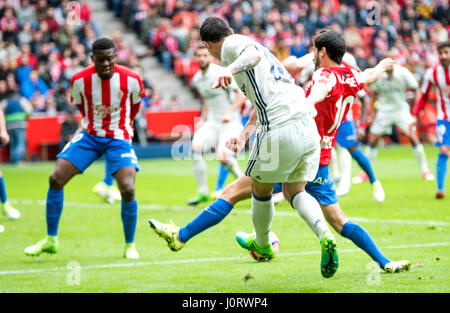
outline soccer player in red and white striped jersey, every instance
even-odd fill
[[[83,116],[81,123],[83,129],[93,136],[119,139],[131,140],[133,133],[132,122],[139,110],[141,99],[144,95],[144,90],[142,81],[138,75],[127,67],[115,64],[112,73],[106,72],[112,76],[108,79],[102,79],[96,69],[94,64],[80,71],[73,76],[71,80],[71,94],[72,102],[76,104]]]
[[[432,86],[435,86],[437,98],[436,146],[440,149],[436,166],[437,178],[437,187],[436,198],[440,199],[444,197],[445,190],[444,189],[448,158],[450,153],[450,41],[446,41],[438,45],[439,63],[426,71],[421,91],[421,95],[412,112],[413,116],[417,116],[423,109],[427,101]]]
[[[78,108],[82,115],[82,128],[57,156],[57,160],[55,168],[49,179],[50,184],[47,195],[46,210],[47,236],[34,245],[25,248],[25,255],[36,256],[43,252],[55,254],[58,250],[57,231],[63,207],[64,197],[63,189],[73,176],[81,173],[103,154],[107,163],[107,171],[113,175],[117,182],[121,194],[122,202],[121,214],[125,236],[125,250],[124,257],[129,258],[139,258],[134,241],[137,217],[137,202],[135,198],[135,176],[139,168],[134,150],[131,144],[133,133],[132,122],[139,110],[141,99],[145,94],[141,78],[131,70],[123,66],[116,65],[115,61],[117,56],[114,44],[110,39],[100,38],[93,43],[92,52],[92,59],[94,64],[76,73],[71,80],[71,100]]]

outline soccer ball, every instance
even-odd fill
[[[278,255],[280,247],[279,240],[277,236],[274,232],[271,231],[269,234],[269,241],[271,244],[274,252],[274,256]],[[249,252],[253,259],[257,260],[258,261],[263,261],[267,260],[254,251],[249,250]]]

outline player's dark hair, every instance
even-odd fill
[[[230,27],[221,19],[217,17],[208,17],[202,24],[200,30],[200,36],[202,41],[209,41],[215,43],[219,42],[223,38],[228,36],[232,34]]]
[[[314,44],[316,48],[320,51],[324,46],[330,59],[337,63],[337,64],[341,64],[344,55],[346,51],[346,44],[342,34],[333,30],[323,30],[315,37]]]
[[[114,43],[111,39],[103,37],[94,41],[93,45],[92,46],[92,50],[105,50],[113,48],[115,49],[115,47]]]
[[[443,42],[441,42],[437,47],[437,49],[438,51],[444,48],[450,48],[450,40],[449,41]]]

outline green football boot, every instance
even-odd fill
[[[411,265],[410,261],[406,260],[401,260],[403,261],[392,261],[388,263],[384,266],[384,271],[388,273],[396,273],[400,272],[407,271],[410,269],[410,265]]]
[[[129,259],[139,259],[139,254],[137,251],[135,243],[126,243],[125,247],[124,258]]]
[[[251,233],[251,234],[243,232],[237,232],[235,237],[239,245],[243,248],[247,250],[253,251],[263,258],[268,261],[269,260],[273,259],[275,257],[273,249],[269,241],[269,243],[263,247],[259,247],[256,242],[255,237],[256,237],[255,233]]]
[[[178,236],[180,228],[175,225],[171,220],[169,224],[165,224],[161,223],[154,219],[149,219],[150,226],[155,232],[158,236],[162,238],[168,243],[168,247],[173,251],[179,251],[184,247],[185,243],[180,240]]]
[[[10,219],[15,220],[20,218],[20,212],[16,209],[7,201],[8,202],[3,203],[2,206],[2,213]]]
[[[337,249],[336,245],[336,241],[333,235],[330,230],[325,230],[322,238],[320,242],[322,255],[321,260],[321,272],[323,277],[328,278],[332,277],[338,269],[339,263]]]
[[[189,200],[188,200],[187,204],[189,205],[193,205],[194,206],[199,204],[203,202],[208,202],[210,200],[210,196],[207,194],[203,194],[199,193],[193,198]]]
[[[212,201],[213,201],[220,197],[223,191],[223,189],[219,189],[221,190],[217,190],[211,193],[211,197],[210,195]]]
[[[52,236],[48,235],[44,238],[37,242],[37,243],[26,248],[24,251],[27,256],[39,256],[41,253],[46,252],[44,253],[54,254],[58,252],[59,244],[58,245],[58,240],[56,236]]]

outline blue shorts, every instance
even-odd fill
[[[318,172],[315,178],[312,182],[308,182],[305,188],[307,192],[317,200],[320,204],[325,205],[329,205],[333,204],[338,203],[338,201],[334,187],[332,178],[329,176],[329,172],[328,165],[320,165]]]
[[[107,166],[107,170],[111,175],[120,169],[129,166],[134,167],[137,171],[140,169],[138,164],[136,155],[131,143],[126,140],[120,140],[120,139],[96,137],[91,135],[83,131],[74,136],[74,137],[57,156],[57,158],[63,158],[69,161],[82,173],[96,160],[104,154],[105,156]]]
[[[338,203],[338,201],[331,177],[329,175],[328,165],[320,165],[319,169],[314,181],[307,183],[305,188],[307,192],[317,200],[320,204],[325,205],[329,205],[333,204]],[[278,183],[274,186],[273,193],[277,193],[282,191],[282,183]]]
[[[361,144],[357,137],[356,125],[355,125],[354,121],[344,121],[340,126],[337,133],[336,138],[337,143],[342,147],[348,149],[356,146],[360,146]]]
[[[436,127],[436,141],[435,145],[436,147],[440,147],[442,145],[450,146],[450,121],[442,120],[437,120]]]

